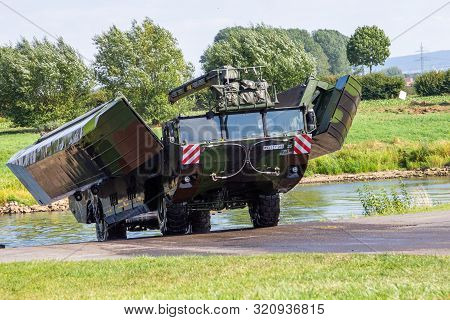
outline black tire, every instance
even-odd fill
[[[113,240],[123,240],[127,239],[127,228],[125,222],[121,222],[113,225],[109,225],[106,223],[104,214],[102,209],[101,202],[99,202],[96,211],[93,215],[94,215],[96,223],[96,234],[98,242],[103,242]],[[94,207],[90,202],[88,210],[95,211]]]
[[[113,225],[108,225],[104,222],[100,222],[102,223],[96,223],[96,231],[97,239],[99,242],[103,242],[113,240],[126,240],[127,238],[127,228],[125,223],[120,223]]]
[[[269,227],[277,226],[279,220],[280,210],[280,199],[279,194],[273,194],[269,195],[259,195],[259,197],[253,201],[249,203],[249,211],[252,222],[255,228]]]
[[[182,203],[172,203],[166,199],[162,197],[162,198],[158,207],[158,215],[160,230],[163,235],[177,235],[186,234],[189,229],[189,224],[188,213],[186,204]]]
[[[211,216],[209,210],[196,210],[191,212],[190,213],[190,218],[191,232],[194,233],[209,233],[211,229]]]

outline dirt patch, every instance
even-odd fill
[[[431,106],[415,106],[407,107],[403,106],[398,108],[392,109],[393,108],[388,109],[384,109],[385,112],[395,113],[418,114],[437,113],[446,112],[450,112],[450,105],[435,105]]]
[[[431,106],[435,105],[444,106],[449,106],[450,104],[450,102],[446,101],[444,101],[440,103],[431,103],[423,101],[416,101],[414,100],[410,102],[411,107],[412,106]]]
[[[53,203],[49,205],[45,206],[38,205],[28,206],[20,204],[16,202],[9,202],[0,207],[0,215],[5,214],[22,214],[42,212],[61,212],[69,210],[68,200],[64,199]]]
[[[300,184],[326,183],[345,182],[365,181],[378,180],[390,179],[409,178],[426,177],[441,176],[450,176],[450,167],[446,167],[444,168],[436,168],[420,170],[397,170],[378,172],[365,173],[353,174],[343,174],[331,176],[329,175],[315,175],[310,177],[306,177],[301,180]]]

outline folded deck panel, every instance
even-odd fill
[[[350,76],[344,76],[339,79],[334,87],[326,104],[316,106],[315,109],[317,116],[317,130],[313,135],[313,142],[310,159],[313,159],[323,155],[331,153],[341,149],[356,114],[357,108],[361,98],[361,84],[354,78]]]
[[[155,156],[161,151],[162,145],[158,138],[144,122],[129,104],[125,98],[119,97],[96,108],[42,137],[35,143],[17,153],[6,164],[40,204],[47,204],[72,194],[76,191],[82,190],[107,178],[123,176],[127,174]]]

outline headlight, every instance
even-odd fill
[[[186,183],[190,183],[191,179],[189,176],[185,176],[184,178],[183,176],[183,182]]]

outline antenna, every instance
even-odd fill
[[[421,70],[421,74],[423,74],[424,70],[424,65],[423,50],[423,45],[421,41],[420,50],[420,54]]]
[[[424,55],[425,51],[422,43],[422,41],[420,45],[420,49],[419,51],[415,51],[420,53],[420,58],[418,59],[416,59],[420,61],[420,66],[421,74],[425,73],[424,72],[424,63],[426,59],[426,57]]]

